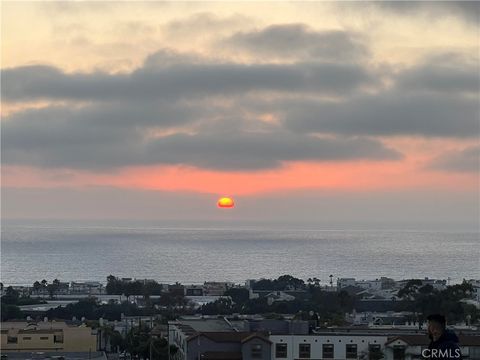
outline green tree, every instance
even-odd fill
[[[39,281],[35,281],[33,284],[33,289],[36,294],[40,294],[39,293],[42,288],[42,284]]]
[[[249,300],[249,292],[247,289],[243,288],[231,288],[226,291],[224,295],[227,296],[231,297],[231,298],[235,304],[242,304]]]
[[[23,319],[24,315],[18,306],[9,304],[6,304],[2,302],[1,305],[1,321],[4,321],[18,319]]]
[[[398,295],[400,298],[407,299],[412,299],[413,295],[417,293],[418,289],[422,286],[422,281],[418,279],[410,279],[403,288],[399,290]]]
[[[17,304],[20,296],[19,297],[19,292],[11,287],[13,286],[8,286],[4,294],[1,299],[3,301],[1,302],[7,304],[16,305]]]

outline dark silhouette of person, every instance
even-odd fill
[[[446,321],[445,316],[438,314],[432,314],[427,317],[428,323],[428,334],[431,341],[428,348],[429,350],[424,357],[431,359],[454,360],[461,360],[462,357],[459,345],[459,340],[457,336],[453,331],[446,328]]]

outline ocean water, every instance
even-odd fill
[[[63,281],[82,280],[95,280],[104,282],[109,274],[124,277],[148,278],[163,282],[202,283],[206,281],[232,281],[242,284],[246,279],[263,277],[272,278],[284,274],[290,274],[301,278],[318,277],[325,285],[329,280],[329,275],[336,277],[354,277],[358,279],[372,279],[384,276],[400,279],[416,277],[450,278],[452,282],[458,282],[465,278],[480,278],[480,245],[478,232],[393,231],[381,230],[320,230],[248,228],[174,228],[147,226],[130,227],[124,226],[43,226],[7,225],[2,227],[1,250],[1,279],[4,284],[31,284],[37,280],[58,278]]]

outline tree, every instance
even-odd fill
[[[47,290],[51,299],[53,299],[56,293],[59,289],[60,285],[60,281],[58,279],[54,279],[56,280],[53,280],[52,284],[48,284],[47,286]]]
[[[399,290],[398,295],[400,298],[407,299],[412,299],[413,296],[418,290],[422,285],[422,281],[418,279],[410,279],[403,288]]]
[[[42,289],[42,293],[45,293],[45,290],[47,290],[47,287],[48,283],[46,279],[44,279],[41,281]]]
[[[4,321],[16,319],[20,319],[24,318],[24,315],[18,306],[9,304],[6,304],[2,302],[1,305],[1,321]]]
[[[233,307],[232,300],[229,298],[220,298],[213,302],[205,304],[201,307],[200,312],[205,315],[228,315],[233,313]]]
[[[249,300],[249,292],[247,289],[243,288],[231,288],[226,291],[224,295],[230,297],[235,304],[240,304],[244,303]]]
[[[13,288],[12,286],[8,286],[4,294],[1,299],[2,303],[14,305],[18,303],[19,297],[19,292],[14,289]]]
[[[114,295],[122,295],[124,292],[122,287],[122,283],[119,279],[112,275],[107,276],[107,283],[106,288],[107,294]]]
[[[39,281],[35,281],[33,285],[33,289],[36,294],[38,295],[39,292],[42,287],[42,285]]]
[[[109,336],[111,350],[114,352],[120,352],[125,350],[126,349],[126,345],[125,341],[122,336],[118,331],[112,331],[110,334],[110,338]]]

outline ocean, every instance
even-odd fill
[[[62,281],[75,281],[88,280],[106,282],[106,277],[111,274],[116,276],[154,279],[163,283],[202,283],[206,281],[231,281],[242,284],[247,278],[272,278],[287,274],[302,278],[318,277],[324,285],[328,283],[330,273],[334,277],[354,277],[358,279],[374,279],[383,276],[399,279],[428,277],[446,279],[450,278],[452,283],[463,279],[480,278],[480,245],[478,232],[446,232],[428,231],[291,229],[224,227],[203,227],[113,226],[72,226],[4,225],[2,229],[1,250],[1,280],[6,285],[30,285],[37,280],[58,278]]]

